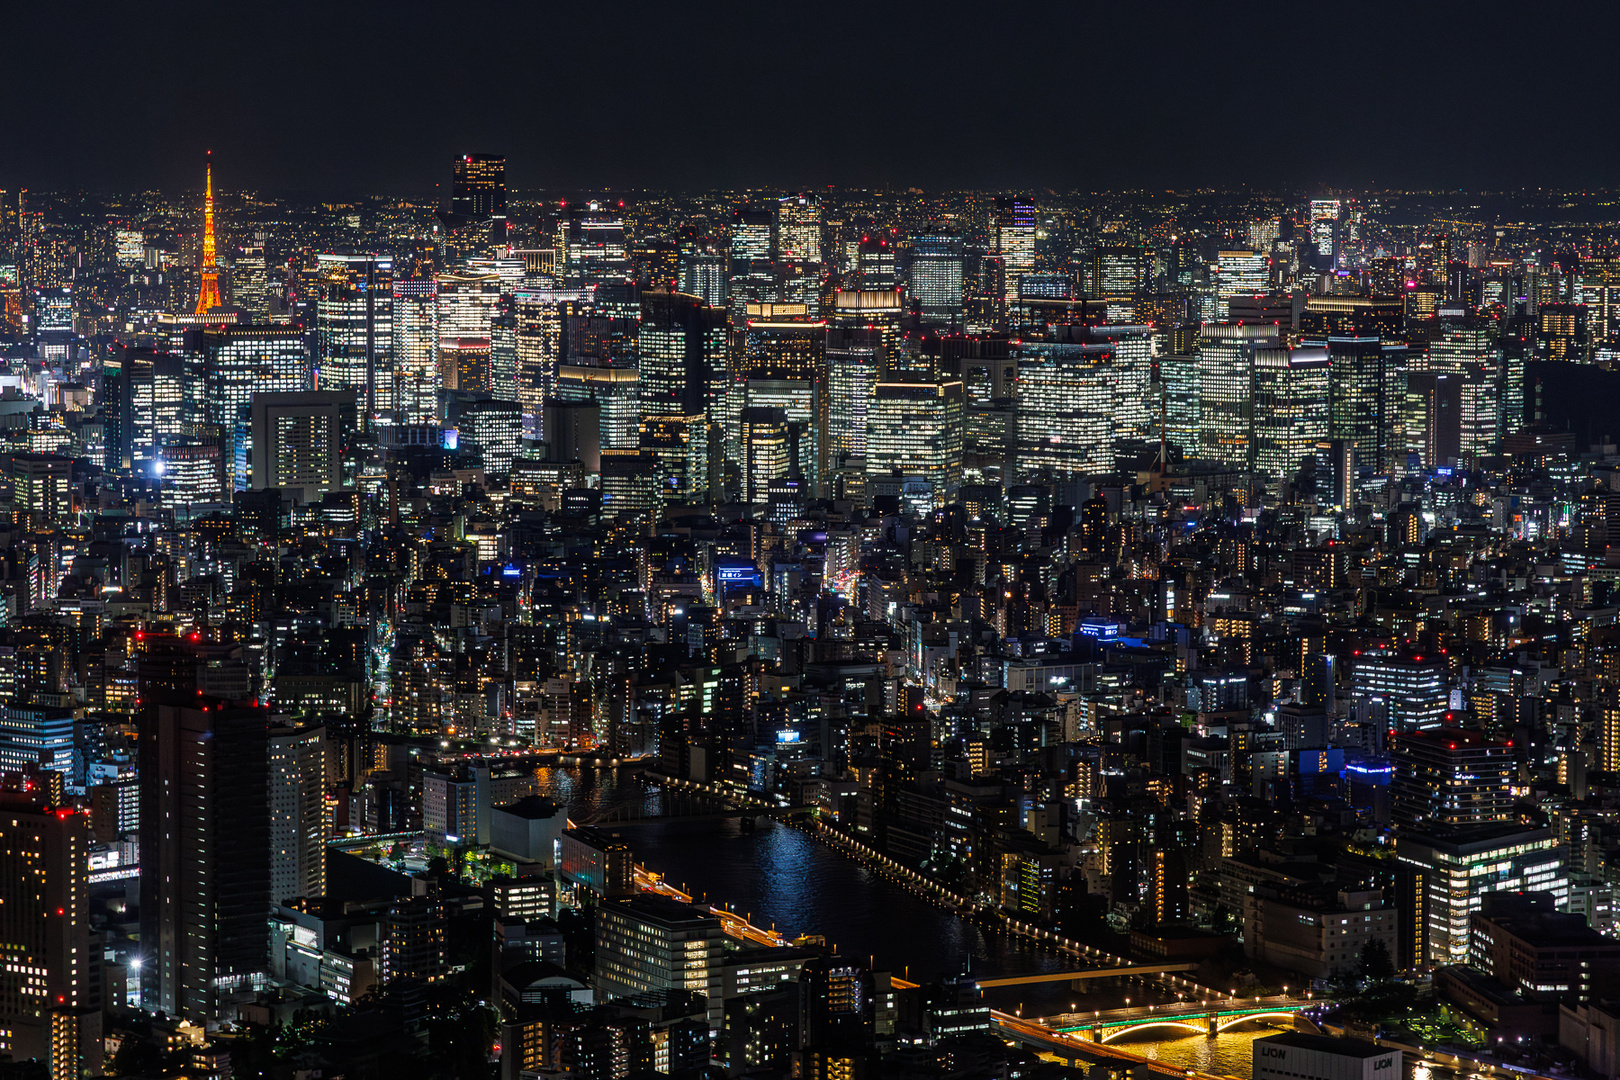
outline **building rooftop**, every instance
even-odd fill
[[[1361,1059],[1387,1055],[1393,1052],[1391,1048],[1360,1040],[1335,1038],[1292,1032],[1285,1032],[1256,1040],[1255,1046],[1265,1045],[1280,1046]]]

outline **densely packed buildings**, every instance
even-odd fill
[[[393,198],[307,205],[230,188],[228,162],[199,199],[7,192],[0,201],[0,531],[0,759],[9,813],[0,1012],[6,1052],[72,1075],[180,1052],[196,1074],[252,1060],[251,1026],[336,1008],[307,1060],[362,1073],[419,1039],[448,1071],[489,1057],[474,1014],[498,1010],[501,1070],[619,1080],[641,1070],[853,1077],[897,1044],[942,1075],[985,1069],[987,1015],[970,978],[905,991],[815,944],[751,945],[711,909],[646,892],[627,844],[547,800],[535,766],[560,754],[635,768],[708,797],[790,809],[923,875],[977,913],[1124,943],[1139,957],[1208,956],[1238,939],[1247,965],[1332,991],[1380,969],[1426,979],[1478,1028],[1586,1058],[1616,1020],[1612,890],[1620,871],[1620,408],[1620,251],[1610,230],[1565,223],[1552,196],[1308,195],[871,192],[508,193],[500,157],[464,155],[442,207]]]

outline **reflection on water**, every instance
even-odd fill
[[[703,901],[726,902],[758,924],[789,935],[820,934],[841,953],[869,961],[875,967],[923,982],[970,967],[986,977],[1066,970],[1073,958],[1031,947],[1020,939],[993,933],[955,917],[882,874],[837,852],[798,829],[768,821],[751,830],[738,820],[670,821],[604,826],[627,837],[637,860]],[[541,781],[550,797],[567,805],[576,822],[618,816],[655,815],[664,811],[664,792],[639,774],[605,769],[541,769]],[[1060,982],[1006,988],[988,993],[992,1006],[1029,1015],[1049,1015],[1076,1007],[1103,1009],[1119,1007],[1127,994],[1139,1004],[1156,999],[1146,987],[1088,984],[1082,991]]]
[[[1252,1077],[1252,1047],[1256,1039],[1274,1034],[1275,1030],[1256,1026],[1229,1030],[1215,1037],[1193,1034],[1155,1039],[1151,1033],[1144,1032],[1142,1037],[1126,1036],[1108,1044],[1128,1052],[1184,1068],[1191,1068],[1201,1072],[1247,1080]]]

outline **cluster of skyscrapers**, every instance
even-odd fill
[[[321,1068],[386,1071],[401,1046],[449,1072],[492,1060],[480,1009],[494,1010],[503,1074],[622,1080],[643,1071],[858,1080],[893,1059],[934,1077],[1009,1068],[976,985],[954,962],[912,984],[839,957],[814,935],[779,939],[657,881],[660,851],[572,821],[570,766],[641,770],[623,783],[786,814],[831,846],[904,866],[953,908],[1025,933],[1074,935],[1139,958],[1246,959],[1227,975],[1349,993],[1384,969],[1423,976],[1482,1029],[1602,1056],[1620,856],[1620,464],[1613,408],[1620,335],[1618,238],[1537,203],[1487,215],[1418,194],[755,192],[509,192],[501,156],[464,154],[442,202],[384,197],[310,205],[232,189],[228,162],[193,196],[0,193],[0,1053],[45,1061],[53,1076],[223,1074],[275,1020],[324,1015],[300,1051]],[[1560,970],[1559,948],[1587,950],[1581,969]]]

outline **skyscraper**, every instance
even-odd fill
[[[1027,479],[1042,475],[1055,476],[1106,472],[1114,468],[1114,399],[1113,349],[1110,345],[1061,342],[1023,342],[1013,348],[1018,365],[1017,456],[1019,472]]]
[[[777,258],[786,261],[815,264],[821,263],[822,225],[819,199],[810,193],[782,198],[778,203],[777,216]]]
[[[1371,720],[1387,724],[1388,729],[1404,732],[1439,728],[1443,723],[1449,700],[1450,672],[1443,660],[1434,657],[1368,654],[1356,658],[1352,682],[1352,698],[1366,710]]]
[[[279,393],[309,390],[312,370],[304,335],[293,327],[260,325],[232,325],[187,331],[185,351],[201,353],[207,422],[219,426],[225,434],[225,471],[235,490],[246,487],[251,438],[250,400],[254,393]]]
[[[1310,202],[1310,251],[1312,267],[1319,273],[1331,273],[1338,268],[1340,235],[1341,201],[1336,199],[1317,199]]]
[[[53,1014],[96,1010],[78,1018],[85,1030],[77,1034],[74,1050],[92,1074],[99,1074],[100,1053],[99,1018],[101,972],[91,951],[88,874],[90,837],[88,816],[68,809],[47,808],[22,795],[0,794],[0,1051],[14,1060],[52,1060]]]
[[[592,286],[620,286],[631,278],[628,246],[623,216],[619,209],[594,200],[582,208],[571,207],[565,211],[559,222],[556,244],[564,285],[570,288],[588,288]]]
[[[504,241],[506,232],[507,198],[504,156],[485,154],[465,154],[454,161],[449,211],[454,225],[491,222],[491,242]]]
[[[297,728],[280,726],[269,729],[270,897],[273,903],[283,903],[294,898],[316,898],[326,895],[326,844],[330,834],[326,804],[326,779],[328,767],[328,746],[324,726]]]
[[[1253,418],[1252,469],[1269,476],[1290,479],[1314,453],[1317,442],[1327,438],[1329,427],[1329,356],[1320,346],[1293,349],[1258,349],[1254,356],[1252,414]]]
[[[393,258],[372,254],[319,254],[316,259],[320,283],[316,306],[317,351],[314,388],[320,390],[358,390],[366,417],[395,408],[392,345]]]
[[[393,286],[393,352],[396,384],[395,406],[400,422],[407,424],[433,423],[439,415],[438,392],[442,385],[439,367],[438,298],[436,280],[398,280]]]
[[[1000,257],[1004,270],[1003,295],[1005,301],[1019,296],[1018,283],[1022,276],[1033,271],[1035,266],[1037,228],[1034,207],[1020,198],[998,197],[996,201],[992,254]]]
[[[210,161],[207,167],[204,212],[204,226],[201,244],[200,288],[195,313],[201,315],[210,309],[223,306],[219,284],[219,277],[216,262],[216,243]]]
[[[247,994],[266,976],[268,949],[267,905],[271,903],[268,710],[192,693],[188,704],[177,704],[186,694],[144,685],[139,737],[142,839],[140,900],[143,998],[147,1007],[199,1023],[220,1019],[223,1000],[237,993]]]
[[[513,295],[515,318],[517,396],[525,419],[539,430],[545,404],[557,397],[560,364],[567,358],[567,329],[573,315],[589,303],[590,293],[585,290],[524,289]]]
[[[343,451],[357,426],[357,393],[350,391],[311,391],[295,393],[255,394],[250,404],[252,449],[249,486],[252,490],[285,489],[304,502],[343,487]]]
[[[746,334],[745,402],[747,407],[783,408],[787,421],[801,427],[795,470],[816,491],[823,481],[828,437],[826,383],[826,321],[810,318],[804,304],[749,304]]]
[[[924,323],[946,326],[961,326],[963,319],[964,260],[961,238],[947,235],[924,235],[915,238],[908,280],[910,297],[917,303]]]
[[[1391,784],[1392,816],[1396,825],[1430,831],[1438,827],[1511,821],[1515,796],[1511,787],[1514,765],[1511,742],[1493,741],[1474,729],[1444,728],[1398,733],[1391,738],[1391,759],[1395,769]]]
[[[1270,290],[1270,260],[1265,252],[1242,249],[1223,249],[1218,253],[1216,273],[1216,291],[1219,302],[1217,312],[1220,319],[1228,316],[1227,306],[1233,297],[1263,295]]]
[[[771,482],[791,475],[794,467],[793,442],[786,410],[780,407],[744,407],[740,416],[742,455],[741,462],[743,502],[762,505],[766,500]]]
[[[1252,463],[1254,361],[1257,350],[1279,347],[1279,328],[1274,324],[1211,324],[1203,327],[1198,344],[1201,452],[1205,456],[1239,469],[1249,469]]]
[[[1367,331],[1327,337],[1325,343],[1330,359],[1330,436],[1352,444],[1358,465],[1380,474],[1394,467],[1397,453],[1393,443],[1394,426],[1400,410],[1404,388],[1404,374],[1392,366],[1399,353],[1386,347],[1379,336]]]
[[[947,504],[962,481],[963,429],[963,384],[958,380],[944,383],[882,382],[875,385],[869,413],[865,448],[868,476],[921,476],[930,483],[935,507]]]

